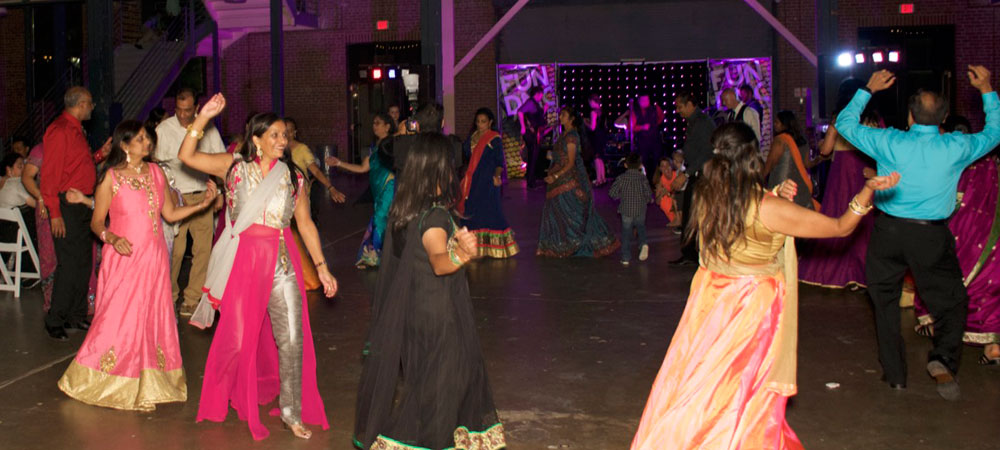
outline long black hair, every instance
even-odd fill
[[[793,112],[789,110],[781,110],[776,114],[776,118],[785,128],[783,132],[789,134],[797,145],[804,145],[808,142],[804,135],[801,125]]]
[[[97,182],[99,184],[103,181],[109,169],[118,168],[127,162],[128,157],[124,147],[128,144],[145,129],[144,123],[136,120],[125,120],[117,125],[113,133],[111,150],[106,160]],[[146,162],[151,162],[151,152],[142,159]]]
[[[243,161],[248,162],[257,160],[257,146],[253,141],[253,137],[262,138],[269,128],[275,123],[284,120],[273,112],[262,113],[257,114],[250,118],[246,125],[246,131],[243,144],[237,150]],[[293,193],[297,193],[299,176],[302,176],[300,169],[291,161],[291,149],[288,147],[279,159],[287,165],[293,188]]]
[[[747,212],[750,207],[761,200],[763,193],[762,161],[759,155],[759,143],[753,130],[743,122],[726,123],[716,129],[710,138],[716,154],[705,164],[702,176],[696,184],[691,216],[686,233],[686,241],[690,242],[697,236],[702,242],[703,254],[724,261],[729,260],[736,245],[744,242],[747,225]]]
[[[490,109],[486,107],[482,107],[477,110],[473,116],[473,120],[470,128],[469,135],[471,137],[473,133],[477,132],[478,126],[477,128],[478,115],[484,115],[491,122],[490,129],[497,132],[497,123],[495,117],[493,113]]]
[[[445,207],[455,215],[454,207],[459,197],[458,182],[452,156],[452,145],[450,139],[439,133],[420,133],[407,153],[405,163],[396,180],[396,193],[390,209],[388,221],[393,230],[401,230],[422,213],[435,204]]]

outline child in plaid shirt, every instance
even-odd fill
[[[639,255],[639,261],[645,261],[648,257],[648,246],[646,236],[645,222],[647,205],[652,202],[652,191],[646,177],[642,172],[642,165],[640,155],[632,152],[626,159],[627,171],[616,178],[609,192],[611,198],[621,200],[618,209],[622,219],[622,256],[621,263],[625,266],[629,266],[631,255],[631,242],[633,230],[638,233]]]

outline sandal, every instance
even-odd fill
[[[985,354],[982,354],[978,362],[980,365],[989,366],[996,365],[1000,365],[1000,358],[991,358]]]
[[[928,324],[921,324],[917,325],[914,329],[917,334],[924,337],[934,337],[934,332],[933,323]]]
[[[283,423],[284,427],[292,432],[294,436],[303,439],[310,439],[313,433],[309,430],[300,422],[290,425],[284,422]]]

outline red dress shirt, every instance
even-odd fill
[[[72,188],[76,188],[86,195],[93,195],[96,179],[96,167],[80,121],[64,111],[47,129],[43,138],[45,153],[40,170],[40,191],[51,218],[62,218],[58,195]]]

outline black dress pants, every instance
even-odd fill
[[[935,331],[929,359],[940,361],[954,373],[957,371],[962,348],[962,339],[967,318],[968,297],[955,251],[954,237],[946,224],[920,224],[886,215],[880,214],[876,217],[866,257],[866,275],[869,293],[874,307],[880,360],[887,383],[906,384],[906,367],[904,343],[900,334],[900,310],[899,303],[903,277],[908,267],[912,272],[917,290],[935,321]]]
[[[682,216],[681,218],[682,230],[686,233],[691,214],[691,209],[693,201],[694,188],[701,175],[700,171],[695,171],[690,174],[687,185],[683,193]],[[697,262],[699,257],[697,242],[696,238],[681,247],[681,258]]]
[[[522,136],[525,144],[524,155],[527,165],[525,176],[528,187],[534,186],[539,178],[545,178],[542,174],[542,160],[545,156],[541,150],[537,135],[534,131],[530,131]]]
[[[45,324],[49,327],[60,327],[68,323],[76,323],[86,319],[88,311],[88,286],[92,268],[92,256],[93,240],[90,228],[91,211],[86,205],[66,203],[65,195],[60,193],[60,208],[66,229],[65,238],[53,238],[57,264],[54,276],[51,306],[45,318]]]

